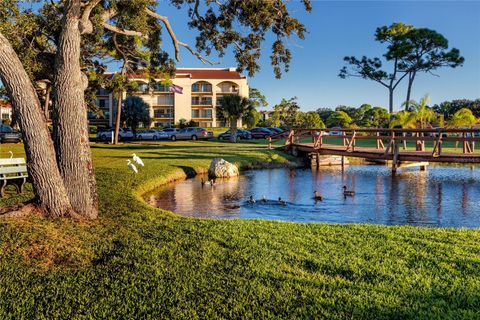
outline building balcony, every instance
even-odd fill
[[[216,93],[219,94],[239,94],[239,90],[237,89],[224,89],[222,90],[217,90]]]
[[[199,103],[192,103],[192,107],[210,107],[214,106],[212,104],[212,102],[201,102]]]
[[[173,119],[174,117],[173,115],[169,114],[162,114],[164,115],[160,114],[160,116],[158,113],[156,116],[155,114],[153,118],[156,119]]]

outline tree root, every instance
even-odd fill
[[[44,215],[44,211],[33,203],[26,203],[24,204],[19,204],[2,208],[0,210],[0,219],[5,218],[17,218],[24,217],[30,215]]]

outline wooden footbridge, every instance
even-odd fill
[[[269,137],[269,148],[275,147],[275,142],[284,140],[283,148],[294,155],[309,155],[318,158],[323,155],[332,155],[344,157],[355,157],[375,161],[389,161],[392,165],[392,171],[396,172],[399,167],[408,166],[418,166],[423,167],[430,162],[459,163],[480,163],[480,153],[475,153],[475,143],[480,141],[480,129],[292,129]]]

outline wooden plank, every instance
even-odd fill
[[[9,165],[15,165],[24,164],[26,163],[24,158],[0,158],[0,166]]]
[[[10,167],[0,167],[0,174],[7,174],[22,173],[26,173],[27,171],[27,167],[25,166],[12,166]]]
[[[28,175],[23,175],[25,174],[20,175],[6,176],[1,176],[1,173],[0,176],[0,181],[5,180],[12,180],[19,179],[28,178]]]
[[[354,150],[354,145],[356,132],[354,131],[353,130],[353,135],[351,137],[350,141],[349,141],[347,146],[346,151],[349,151],[349,149],[352,149],[350,150],[352,153]]]

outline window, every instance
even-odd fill
[[[153,87],[154,92],[169,92],[170,85],[169,87],[169,85],[159,84],[155,84]]]
[[[192,85],[192,92],[212,92],[212,85],[207,83],[196,83]]]
[[[97,90],[97,95],[108,95],[112,92],[111,91],[104,88],[101,88]]]
[[[212,91],[212,87],[211,84],[202,84],[201,87],[202,88],[201,91],[204,92],[210,92]]]
[[[229,82],[225,82],[227,83],[222,83],[218,85],[219,90],[217,91],[224,93],[238,93],[238,88],[236,84]]]
[[[143,84],[138,84],[137,91],[140,92],[149,92],[149,88],[148,84],[145,84],[141,83]]]
[[[157,105],[173,105],[174,103],[174,98],[173,94],[170,94],[166,95],[161,95],[157,97]]]
[[[211,119],[213,114],[212,109],[192,109],[192,118],[198,118],[207,119]]]
[[[203,97],[193,96],[192,99],[192,105],[208,105],[208,106],[212,105],[212,97]]]
[[[173,118],[173,109],[161,108],[156,108],[158,109],[154,109],[154,118]]]

